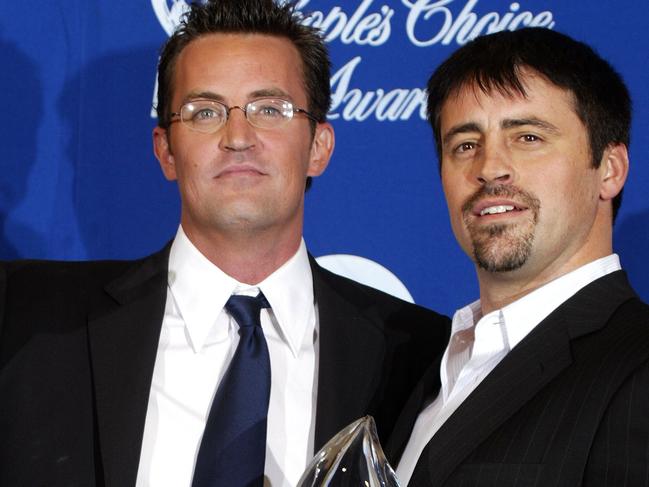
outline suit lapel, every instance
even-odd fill
[[[113,300],[107,301],[105,297],[91,305],[91,314],[88,325],[90,356],[93,374],[99,447],[105,479],[106,486],[134,485],[139,461],[141,444],[153,370],[166,299],[167,283],[167,266],[169,250],[169,245],[164,250],[136,264],[124,275],[106,286],[105,291]]]
[[[599,279],[584,288],[554,311],[508,354],[443,425],[424,450],[411,481],[411,485],[440,485],[475,448],[483,442],[547,384],[572,363],[570,340],[601,329],[618,306],[635,295],[627,283],[624,273],[619,271]]]
[[[544,386],[571,363],[571,359],[567,336],[561,329],[558,321],[549,323],[546,319],[547,332],[536,335],[533,339],[522,342],[498,365],[460,406],[443,425],[424,451],[426,463],[431,467],[429,473],[433,485],[440,485],[443,481],[471,451],[485,440]]]
[[[386,456],[393,467],[395,468],[406,446],[418,416],[428,398],[437,395],[441,387],[440,376],[439,372],[442,356],[440,355],[427,370],[408,399],[398,419],[393,432],[390,437],[386,445],[385,452]]]
[[[372,308],[361,310],[338,293],[329,280],[325,278],[325,271],[311,258],[314,286],[314,295],[318,309],[319,331],[319,353],[315,443],[315,451],[319,450],[329,439],[347,425],[365,414],[377,381],[380,377],[380,368],[385,352],[385,337],[376,324],[378,317],[374,317]]]

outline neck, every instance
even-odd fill
[[[274,232],[255,232],[253,236],[243,232],[237,235],[230,234],[226,236],[218,233],[208,234],[183,227],[185,233],[194,246],[211,262],[228,275],[245,284],[256,285],[265,279],[292,257],[298,251],[301,240],[301,231],[290,235],[278,235]]]
[[[598,236],[573,253],[566,253],[553,259],[545,258],[541,255],[531,256],[522,267],[514,271],[504,272],[489,272],[476,266],[476,270],[479,283],[481,308],[483,315],[512,303],[548,283],[587,264],[612,253],[612,238],[610,233]]]

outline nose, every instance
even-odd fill
[[[509,184],[513,182],[515,174],[513,166],[507,153],[506,148],[496,145],[485,143],[480,155],[475,162],[474,167],[476,179],[480,185],[493,184]]]
[[[251,149],[255,146],[256,140],[256,134],[255,130],[246,119],[246,115],[244,109],[238,106],[231,106],[228,117],[224,125],[221,129],[221,138],[219,142],[219,147],[225,151],[243,151]]]

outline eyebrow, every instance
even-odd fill
[[[272,97],[282,98],[292,102],[292,97],[284,91],[278,88],[269,88],[267,89],[263,89],[255,91],[249,94],[249,98],[253,99],[257,98]]]
[[[505,129],[521,127],[522,126],[532,126],[537,127],[546,131],[553,133],[560,133],[559,129],[554,125],[544,120],[534,117],[529,118],[513,119],[506,119],[501,122],[501,128]]]
[[[224,97],[216,93],[209,91],[191,91],[185,95],[181,101],[181,105],[197,99],[204,99],[222,102],[224,101]]]
[[[464,133],[483,132],[481,125],[475,122],[469,122],[463,124],[457,125],[453,127],[444,135],[442,139],[443,145],[446,145],[454,136],[458,134]]]
[[[500,124],[501,129],[508,129],[526,126],[530,126],[537,127],[551,133],[559,134],[560,130],[554,125],[541,119],[534,117],[530,117],[526,118],[504,119]],[[478,122],[469,122],[452,127],[441,140],[445,146],[456,134],[466,133],[483,132],[483,128]]]
[[[248,94],[248,99],[251,100],[269,97],[285,99],[292,102],[293,100],[289,94],[278,88],[268,88],[254,91]],[[223,103],[225,102],[225,97],[211,91],[191,91],[185,96],[181,102],[181,105],[197,99],[204,99],[216,101]]]

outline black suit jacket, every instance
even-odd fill
[[[167,292],[168,248],[141,261],[66,263],[27,261],[7,263],[0,271],[0,480],[0,486],[129,486],[135,484],[150,386]],[[366,414],[374,414],[382,438],[390,432],[409,392],[423,373],[431,358],[442,352],[447,340],[448,320],[432,312],[328,272],[312,261],[314,292],[319,311],[319,368],[315,440],[316,450],[345,425]]]
[[[649,485],[649,307],[635,296],[623,272],[619,271],[598,279],[569,299],[543,321],[507,355],[445,423],[424,449],[409,485],[413,487],[436,486],[586,486],[635,487]],[[388,458],[395,459],[401,455],[425,398],[439,390],[439,361],[426,374],[408,403],[387,446]]]

